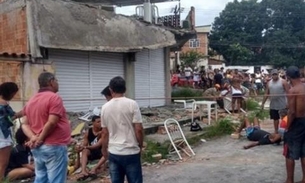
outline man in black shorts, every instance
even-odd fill
[[[305,183],[305,85],[301,82],[299,69],[295,66],[291,66],[287,69],[286,74],[291,83],[292,87],[289,91],[288,96],[288,118],[287,127],[286,131],[284,135],[284,153],[283,153],[286,158],[287,178],[286,183],[294,183],[294,175],[295,161],[301,158],[301,162],[303,173],[303,178],[301,182]]]
[[[83,144],[77,148],[77,152],[82,152],[81,163],[82,171],[80,176],[77,181],[81,181],[85,180],[90,177],[91,178],[96,176],[96,174],[94,173],[88,172],[87,167],[88,159],[89,161],[96,160],[102,158],[102,154],[101,150],[102,146],[101,131],[101,120],[99,116],[94,116],[93,115],[92,120],[93,127],[89,128],[89,130],[85,133],[84,138]]]
[[[287,108],[287,101],[286,94],[289,90],[289,86],[287,82],[279,77],[279,71],[275,69],[271,71],[272,79],[267,83],[266,87],[266,91],[262,104],[262,108],[264,108],[264,105],[268,98],[270,99],[270,119],[274,120],[274,125],[275,133],[278,133],[279,123],[280,116],[279,115],[279,110],[281,110]]]
[[[250,119],[246,118],[245,119],[236,133],[239,135],[241,131],[245,128],[246,132],[247,139],[253,142],[249,144],[245,146],[244,145],[244,149],[248,149],[259,145],[266,145],[270,144],[279,143],[281,142],[281,136],[278,134],[272,134],[266,131],[262,130],[261,129],[257,118],[254,118],[254,123],[255,124],[251,125],[249,120]]]

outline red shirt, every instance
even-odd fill
[[[27,116],[29,125],[34,134],[40,134],[48,120],[49,115],[55,115],[59,117],[59,120],[56,126],[50,134],[46,138],[44,142],[45,145],[66,145],[70,142],[71,136],[71,128],[68,120],[66,116],[66,111],[63,105],[63,102],[60,96],[55,93],[51,91],[44,91],[38,93],[31,98],[26,105],[23,110],[25,116]]]
[[[287,128],[287,124],[288,118],[286,115],[280,122],[280,128],[286,129]]]

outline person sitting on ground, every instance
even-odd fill
[[[7,179],[10,181],[20,179],[33,177],[35,172],[34,166],[33,162],[29,162],[29,157],[31,154],[30,148],[26,147],[26,142],[28,139],[21,128],[19,128],[16,132],[15,136],[17,144],[16,146],[12,148],[11,155],[9,159],[9,163],[7,169],[6,168]]]
[[[78,153],[82,152],[81,161],[81,169],[82,167],[81,175],[78,179],[78,181],[87,180],[90,176],[91,178],[96,177],[96,169],[100,167],[95,167],[92,169],[93,173],[89,172],[87,168],[87,166],[88,160],[92,161],[93,160],[103,159],[101,150],[102,146],[101,130],[101,120],[99,116],[94,116],[93,115],[92,120],[93,127],[89,128],[89,130],[85,133],[84,138],[83,144],[77,148]],[[106,161],[105,159],[104,162]]]
[[[238,136],[245,127],[246,133],[246,135],[248,139],[249,140],[253,142],[249,144],[245,146],[244,145],[244,149],[248,149],[256,146],[263,145],[273,144],[275,143],[279,144],[281,141],[282,140],[280,135],[274,133],[272,134],[266,131],[262,130],[261,129],[257,118],[255,116],[253,125],[251,125],[249,119],[247,118],[244,119],[243,122],[240,127],[237,131],[236,134],[238,134]]]

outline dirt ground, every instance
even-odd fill
[[[166,182],[181,183],[279,183],[284,182],[286,177],[284,157],[282,155],[282,146],[273,145],[259,146],[245,151],[242,147],[249,142],[244,138],[237,140],[228,136],[222,138],[209,141],[200,145],[194,149],[196,156],[192,159],[178,164],[152,168],[144,168],[144,182],[147,183]],[[302,178],[300,161],[296,163],[295,181],[298,182]],[[263,128],[272,132],[272,124],[270,121],[263,124]]]

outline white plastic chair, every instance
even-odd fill
[[[171,142],[172,147],[170,147],[169,152],[170,153],[176,152],[181,160],[182,158],[182,156],[181,156],[179,151],[181,150],[182,151],[189,156],[195,155],[194,151],[192,149],[187,141],[178,121],[177,121],[174,119],[168,119],[164,122],[164,126],[167,133]],[[188,148],[191,153],[192,154],[188,153],[185,149],[185,146]]]
[[[87,113],[77,119],[83,120],[89,122],[90,122],[90,119],[93,118],[91,117],[95,115],[98,116],[100,115],[101,107],[96,107],[92,110],[89,110]]]
[[[184,107],[183,109],[192,109],[193,107],[193,102],[195,102],[195,100],[194,99],[191,99],[187,100],[174,100],[175,103],[182,103]],[[195,105],[195,110],[197,108]],[[180,109],[175,109],[178,110]]]
[[[225,97],[223,98],[224,104],[224,109],[230,114],[231,114],[232,108],[232,99],[229,97]],[[246,111],[244,109],[240,108],[240,111],[246,114]]]

